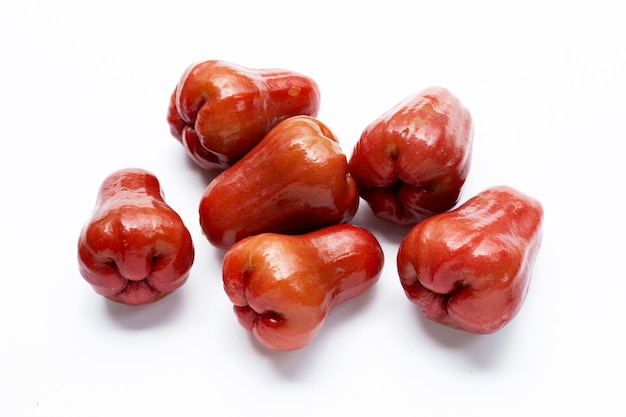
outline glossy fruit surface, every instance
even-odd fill
[[[267,132],[279,122],[291,116],[302,115],[317,116],[320,103],[320,94],[318,86],[312,78],[290,70],[282,69],[254,69],[219,60],[209,60],[192,65],[185,71],[171,96],[167,116],[171,134],[182,143],[191,158],[201,167],[208,170],[223,170],[241,158],[264,137]]]
[[[210,183],[201,197],[199,209],[200,224],[207,239],[215,246],[226,249],[236,242],[246,237],[265,232],[292,234],[306,233],[332,224],[345,223],[352,219],[358,208],[359,196],[356,183],[348,174],[346,157],[331,130],[317,119],[309,116],[295,116],[281,122],[269,132],[259,144],[233,166],[222,172]]]
[[[137,305],[151,303],[178,289],[187,281],[194,258],[194,248],[191,236],[179,215],[165,202],[158,179],[150,172],[140,169],[124,169],[114,173],[105,179],[99,191],[94,211],[80,233],[78,244],[78,260],[80,273],[98,294],[114,301],[130,305]]]
[[[466,107],[446,89],[439,87],[430,87],[403,100],[370,124],[362,133],[355,146],[349,162],[349,171],[359,185],[360,193],[377,217],[402,225],[412,225],[432,215],[449,210],[457,203],[470,168],[473,138],[473,121]]]
[[[234,305],[235,312],[241,325],[252,333],[266,347],[276,350],[295,350],[306,346],[317,336],[333,306],[364,293],[378,281],[384,262],[384,254],[376,238],[368,230],[349,224],[342,224],[327,227],[302,235],[286,235],[267,233],[249,237],[235,244],[225,254],[223,266],[223,279],[225,291]]]
[[[457,209],[430,217],[414,226],[401,243],[397,257],[397,263],[400,280],[406,295],[428,318],[451,327],[479,334],[495,332],[511,321],[519,311],[526,297],[532,272],[542,242],[543,209],[538,200],[508,186],[496,186],[488,189],[476,195]]]

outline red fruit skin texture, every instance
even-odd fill
[[[230,166],[244,155],[262,139],[266,133],[280,121],[292,116],[303,114],[317,117],[320,103],[320,90],[312,78],[293,71],[282,69],[254,69],[219,60],[210,60],[190,65],[182,76],[171,96],[167,114],[171,134],[182,143],[192,160],[205,170],[220,171]]]
[[[91,216],[80,232],[78,243],[78,264],[81,275],[94,289],[97,293],[113,301],[132,306],[153,303],[179,288],[187,281],[194,259],[194,248],[191,236],[179,215],[166,203],[158,180],[154,174],[141,169],[130,168],[117,171],[106,178],[99,190],[96,204]]]
[[[236,242],[248,236],[266,232],[289,234],[303,234],[328,225],[350,222],[358,209],[359,195],[356,183],[348,174],[347,159],[335,137],[328,127],[315,118],[308,116],[295,116],[281,122],[270,131],[258,145],[231,167],[218,174],[205,190],[200,200],[199,215],[202,231],[212,245],[226,250]]]
[[[539,201],[511,187],[505,186],[494,186],[476,195],[457,209],[430,217],[414,226],[401,243],[397,255],[397,266],[401,284],[409,300],[416,304],[426,317],[447,326],[476,334],[494,333],[509,323],[517,314],[523,304],[527,294],[534,265],[541,245],[544,213]]]
[[[470,169],[474,127],[470,112],[452,93],[441,87],[429,87],[418,93],[406,98],[367,126],[356,143],[349,161],[349,170],[359,186],[361,195],[376,216],[393,223],[410,226],[426,218],[453,208],[458,201]]]
[[[338,304],[368,291],[378,281],[384,262],[383,250],[374,235],[365,229],[351,224],[331,225],[303,235],[285,235],[273,233],[265,233],[245,238],[231,247],[225,254],[223,264],[223,280],[225,292],[233,303],[239,323],[253,335],[266,348],[279,351],[287,351],[300,349],[308,345],[316,338],[332,308]]]

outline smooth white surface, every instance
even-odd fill
[[[0,4],[0,120],[2,124],[0,237],[4,243],[0,311],[0,416],[210,415],[305,416],[384,413],[433,416],[464,415],[531,415],[548,410],[563,415],[623,415],[625,289],[623,211],[626,68],[624,16],[618,2],[402,2],[317,2],[261,1],[92,2],[27,0]],[[370,228],[385,246],[386,262],[383,276],[373,291],[335,308],[315,342],[300,351],[281,354],[264,350],[239,326],[221,286],[220,255],[200,234],[197,216],[198,199],[210,177],[197,170],[170,134],[164,118],[170,93],[187,65],[204,59],[222,59],[250,67],[285,67],[314,77],[322,91],[320,119],[335,132],[348,156],[363,127],[404,97],[430,85],[446,86],[470,108],[476,125],[473,166],[461,201],[494,184],[508,184],[542,200],[546,214],[544,238],[526,303],[511,325],[490,336],[472,336],[425,321],[403,295],[395,268],[395,255],[404,230],[375,221],[363,203],[354,222]],[[188,284],[157,304],[136,308],[113,304],[96,295],[78,273],[76,255],[78,232],[91,213],[99,185],[110,172],[130,165],[149,169],[159,177],[169,204],[179,212],[193,233],[197,256]]]

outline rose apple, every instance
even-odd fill
[[[457,209],[430,217],[414,226],[401,243],[397,257],[397,265],[401,283],[408,298],[417,305],[426,317],[451,327],[478,334],[493,333],[509,323],[519,311],[527,295],[532,271],[542,240],[543,209],[539,201],[508,186],[491,187],[473,197]]]
[[[168,110],[167,119],[172,135],[181,142],[192,159],[201,167],[208,170],[223,170],[242,157],[263,138],[266,133],[281,120],[300,114],[316,116],[319,108],[320,96],[319,88],[312,78],[293,71],[282,69],[253,69],[218,60],[210,60],[191,65],[184,73],[171,96]]]
[[[233,166],[222,172],[209,184],[201,197],[199,209],[200,224],[207,239],[215,246],[225,249],[245,237],[265,232],[292,234],[304,233],[329,225],[347,222],[352,219],[358,208],[359,200],[357,185],[348,173],[346,157],[332,132],[321,121],[309,116],[294,116],[279,123],[265,136],[261,142]]]
[[[189,272],[194,260],[194,248],[191,236],[179,215],[166,203],[158,180],[152,173],[139,169],[122,169],[107,177],[100,188],[94,211],[80,233],[78,244],[78,259],[80,273],[98,294],[114,301],[130,305],[147,304],[158,300],[182,286],[188,278]]]
[[[332,308],[337,304],[366,292],[377,282],[384,263],[384,254],[376,238],[368,230],[349,224],[341,224],[326,227],[303,235],[285,235],[273,233],[264,233],[246,238],[233,245],[225,254],[223,265],[223,279],[225,291],[234,305],[234,309],[240,323],[244,328],[252,332],[259,342],[270,349],[283,351],[299,349],[309,344],[317,336]]]
[[[446,89],[439,87],[430,87],[402,101],[375,120],[363,131],[353,150],[349,163],[349,172],[357,182],[361,195],[377,217],[402,225],[412,225],[434,214],[449,210],[457,203],[470,168],[473,134],[473,122],[468,109]]]

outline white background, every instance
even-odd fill
[[[217,415],[291,416],[384,413],[433,416],[464,415],[527,415],[548,410],[563,415],[623,415],[625,291],[623,206],[626,72],[624,13],[618,2],[364,1],[358,2],[230,1],[23,1],[4,1],[0,7],[0,166],[2,263],[0,315],[0,416]],[[396,249],[406,230],[376,221],[363,203],[353,222],[371,229],[385,248],[385,272],[372,292],[335,308],[315,342],[300,351],[280,353],[261,348],[237,322],[221,286],[221,254],[201,236],[197,215],[198,200],[210,177],[195,167],[169,132],[165,117],[170,94],[186,66],[204,59],[222,59],[253,68],[288,68],[316,79],[323,94],[319,118],[336,133],[347,155],[365,126],[404,97],[433,84],[448,88],[471,110],[476,127],[472,168],[461,201],[494,184],[508,184],[540,199],[546,209],[544,239],[526,302],[517,317],[503,330],[488,336],[471,336],[424,320],[402,292],[395,266]],[[96,294],[77,272],[76,245],[79,232],[92,211],[98,187],[109,172],[132,165],[153,171],[160,180],[168,203],[180,213],[193,235],[197,256],[188,283],[178,291],[153,305],[133,308],[109,302]]]

